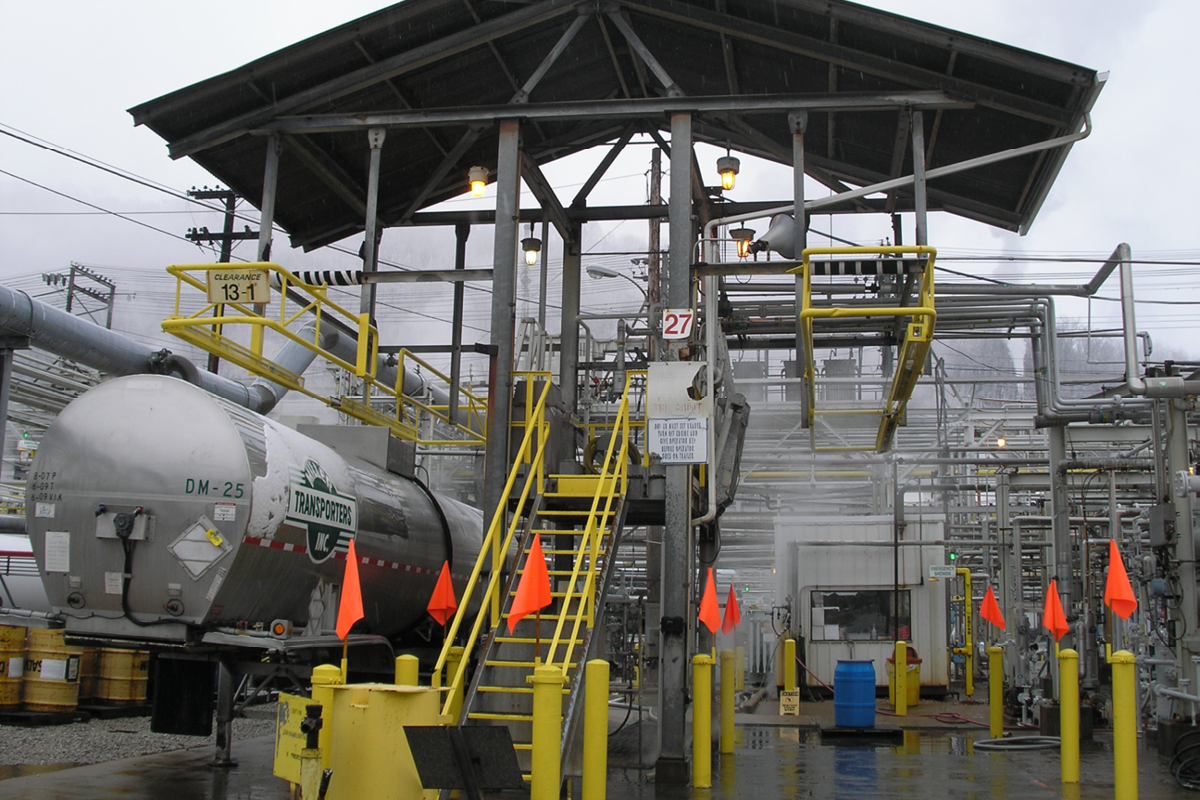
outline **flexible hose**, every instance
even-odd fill
[[[1025,751],[1049,749],[1058,749],[1060,745],[1060,738],[1048,736],[1026,736],[997,739],[982,740],[974,743],[974,749],[981,751]]]

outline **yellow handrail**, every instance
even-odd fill
[[[470,606],[473,592],[486,563],[492,558],[492,570],[461,658],[453,675],[447,676],[448,694],[441,714],[449,715],[454,697],[463,685],[466,671],[485,619],[491,617],[493,627],[500,625],[495,606],[501,592],[500,581],[502,571],[500,557],[508,551],[521,517],[514,514],[501,541],[501,532],[508,500],[525,463],[531,463],[534,467],[528,470],[517,508],[524,507],[541,471],[548,442],[549,426],[545,419],[545,408],[550,386],[550,373],[541,372],[512,374],[528,376],[528,384],[538,377],[544,379],[531,413],[527,412],[524,437],[513,459],[513,466],[501,495],[502,499],[495,511],[481,545],[479,556],[470,576],[457,612],[447,632],[444,644],[433,671],[436,681],[444,669],[448,655]],[[489,602],[493,607],[493,614],[485,613]],[[526,458],[532,452],[532,459],[527,462]],[[538,447],[533,452],[535,439]]]
[[[879,414],[881,419],[874,448],[850,446],[816,448],[823,451],[886,450],[890,445],[891,438],[920,375],[924,360],[931,344],[936,316],[934,305],[934,266],[936,247],[920,246],[845,247],[813,247],[802,250],[801,264],[788,272],[802,275],[800,323],[804,343],[805,377],[807,400],[807,424],[811,427],[815,424],[816,408],[814,320],[859,317],[911,317],[899,355],[897,368],[882,410],[863,413]],[[914,255],[926,257],[916,305],[884,307],[831,307],[813,308],[811,304],[812,284],[811,257],[824,255],[880,255],[891,256]]]
[[[167,272],[177,278],[173,314],[162,321],[162,329],[251,372],[303,393],[364,422],[391,428],[397,436],[428,446],[477,446],[485,444],[484,401],[459,386],[467,424],[451,422],[444,407],[428,405],[403,392],[404,358],[411,359],[449,385],[451,379],[406,351],[402,351],[395,384],[389,387],[376,378],[380,334],[367,315],[350,311],[329,299],[327,286],[304,283],[286,268],[268,261],[238,265],[220,264],[178,264],[167,266]],[[306,388],[302,377],[279,366],[263,356],[264,331],[271,330],[362,379],[364,384],[362,401],[348,397],[326,397]],[[266,315],[264,302],[213,302],[208,299],[208,275],[222,271],[255,272],[273,275],[279,289],[279,314]],[[336,324],[356,331],[358,344],[353,364],[320,346],[322,325]],[[421,414],[439,419],[456,433],[459,438],[421,438]],[[183,313],[183,288],[187,286],[206,293],[205,301],[195,312]],[[249,348],[223,334],[224,325],[250,326]],[[288,327],[310,313],[315,321],[311,338],[300,336]],[[371,396],[373,392],[393,408],[389,414],[372,408]],[[269,296],[252,300],[273,301]],[[203,282],[194,273],[205,276]]]
[[[610,533],[615,525],[612,506],[616,497],[624,497],[627,489],[629,436],[630,432],[629,407],[630,388],[635,374],[645,374],[631,371],[627,376],[623,394],[587,520],[562,604],[563,612],[559,617],[546,659],[546,665],[555,665],[555,654],[563,641],[562,632],[569,615],[572,619],[571,632],[565,642],[565,648],[560,667],[565,677],[568,670],[580,628],[585,618],[588,629],[593,627],[595,611],[595,586],[599,546],[607,525]],[[573,615],[569,614],[570,604],[575,595],[575,588],[583,568],[585,557],[588,564],[587,575],[579,594],[581,602]],[[603,499],[603,511],[597,513]],[[614,557],[610,547],[608,558]],[[614,447],[617,451],[614,461]],[[622,443],[616,448],[618,440]]]

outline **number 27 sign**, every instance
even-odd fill
[[[695,312],[690,309],[666,309],[663,313],[663,338],[667,340],[676,340],[687,339],[691,336],[695,319]]]

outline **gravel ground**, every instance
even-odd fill
[[[0,765],[61,764],[90,764],[167,751],[204,746],[215,747],[215,734],[207,738],[150,733],[150,718],[146,716],[104,720],[94,719],[88,722],[36,728],[0,725]],[[254,718],[234,719],[232,752],[236,755],[238,740],[273,734],[275,727],[273,706],[259,706],[250,711]]]

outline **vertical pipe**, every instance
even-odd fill
[[[1003,735],[1003,649],[997,645],[988,648],[989,658],[989,733],[991,739],[1000,739]]]
[[[1136,672],[1136,659],[1132,653],[1122,650],[1113,654],[1110,662],[1112,666],[1114,777],[1114,800],[1138,800],[1137,737]]]
[[[459,390],[461,379],[461,352],[464,297],[465,287],[463,281],[456,281],[454,285],[453,303],[452,346],[451,352],[448,415],[452,423],[458,422]],[[471,230],[470,223],[457,223],[455,227],[456,238],[455,261],[454,270],[465,269],[466,246]]]
[[[549,251],[549,218],[543,217],[541,237],[542,245],[540,263],[538,317],[540,331],[545,332],[546,318],[547,289]],[[538,367],[539,370],[546,367]]]
[[[558,800],[560,793],[560,745],[562,722],[562,689],[564,682],[563,672],[557,667],[544,665],[535,668],[532,679],[533,689],[533,709],[531,755],[531,800]]]
[[[735,729],[734,718],[735,710],[734,697],[736,677],[736,657],[735,652],[727,649],[720,652],[720,717],[721,721],[720,744],[720,753],[725,754],[733,754],[735,750],[734,742],[735,738]]]
[[[271,134],[267,140],[267,151],[265,161],[259,233],[256,262],[270,262],[276,196],[277,192],[279,162],[282,146],[279,134]]]
[[[1075,594],[1073,581],[1074,575],[1070,530],[1069,501],[1067,475],[1060,468],[1066,458],[1065,428],[1061,425],[1048,429],[1049,447],[1049,462],[1048,467],[1051,485],[1052,536],[1055,567],[1052,577],[1057,578],[1057,585],[1061,594],[1064,610],[1069,619],[1073,615],[1072,600]],[[1065,646],[1074,645],[1073,635],[1068,631]]]
[[[397,657],[395,661],[395,677],[394,681],[397,686],[419,686],[419,659],[415,656],[406,654]]]
[[[898,716],[907,716],[907,642],[898,639],[895,644],[894,665],[894,713]]]
[[[807,122],[807,112],[796,112],[788,115],[788,123],[793,135],[792,153],[793,157],[793,257],[800,260],[807,238],[807,220],[805,214],[805,179],[804,138]],[[795,377],[811,381],[816,377],[806,374],[807,363],[802,326],[799,314],[803,301],[803,276],[798,273],[795,279],[795,306],[797,313],[795,340]],[[800,394],[802,400],[801,423],[803,427],[809,427],[808,388],[801,383]]]
[[[1061,779],[1063,783],[1080,783],[1080,725],[1078,652],[1069,648],[1060,650],[1058,657],[1060,664],[1060,700],[1059,704],[1060,720],[1060,745]]]
[[[368,129],[369,160],[363,248],[363,270],[364,276],[377,270],[379,229],[378,210],[379,176],[383,143],[386,137],[386,129],[381,127]],[[374,322],[377,284],[364,282],[360,296],[360,314],[368,314],[370,319]]]
[[[744,646],[737,646],[735,650],[736,663],[735,682],[734,689],[739,690],[745,688],[745,662],[746,654]]]
[[[609,663],[601,658],[587,662],[585,681],[584,746],[582,772],[582,800],[605,800],[607,779]]]
[[[690,467],[673,465],[665,468],[666,490],[661,583],[663,624],[660,629],[660,703],[659,756],[656,766],[657,781],[670,784],[687,783],[685,731],[688,665],[688,652],[689,592],[692,552],[689,546],[691,511]],[[691,304],[691,255],[695,234],[691,213],[692,123],[690,114],[674,114],[671,118],[671,165],[669,209],[670,248],[668,264],[667,305],[671,308],[689,308]],[[659,353],[660,359],[678,360],[678,347]]]
[[[1195,543],[1193,524],[1193,495],[1187,491],[1175,492],[1175,481],[1167,480],[1175,512],[1176,545],[1174,555],[1179,565],[1179,583],[1181,594],[1177,612],[1182,621],[1182,632],[1197,631],[1197,577]],[[1167,474],[1172,476],[1182,472],[1187,473],[1191,465],[1186,408],[1192,401],[1172,399],[1167,402],[1165,418],[1167,423],[1166,462]],[[1176,677],[1188,677],[1193,669],[1192,656],[1198,652],[1191,636],[1183,635],[1176,650]]]
[[[964,580],[964,644],[965,692],[968,697],[973,697],[974,692],[973,675],[974,639],[973,612],[973,595],[971,569],[959,567],[956,571]]]
[[[564,405],[572,413],[576,411],[578,378],[579,344],[579,327],[582,223],[574,223],[571,232],[571,237],[563,242],[563,263],[561,289],[560,354],[559,377],[560,388]]]
[[[692,657],[693,675],[693,729],[692,752],[692,785],[696,788],[708,788],[712,786],[711,775],[712,743],[711,739],[712,669],[714,661],[710,655],[698,654]]]
[[[923,112],[918,109],[911,112],[911,132],[914,184],[914,203],[916,239],[916,245],[928,245],[927,220],[927,207],[925,149],[923,125]]]
[[[792,692],[796,690],[796,642],[794,638],[786,638],[783,644],[782,672],[784,691]]]
[[[491,343],[495,361],[494,377],[489,388],[483,511],[489,520],[504,501],[503,495],[508,469],[508,451],[512,395],[513,342],[515,321],[515,289],[520,177],[519,137],[520,129],[517,119],[500,120],[499,133],[493,265],[493,290],[491,308]],[[495,573],[503,570],[503,556],[499,551],[500,537],[496,537],[490,567]],[[492,626],[499,625],[499,604],[494,601],[492,609]]]

